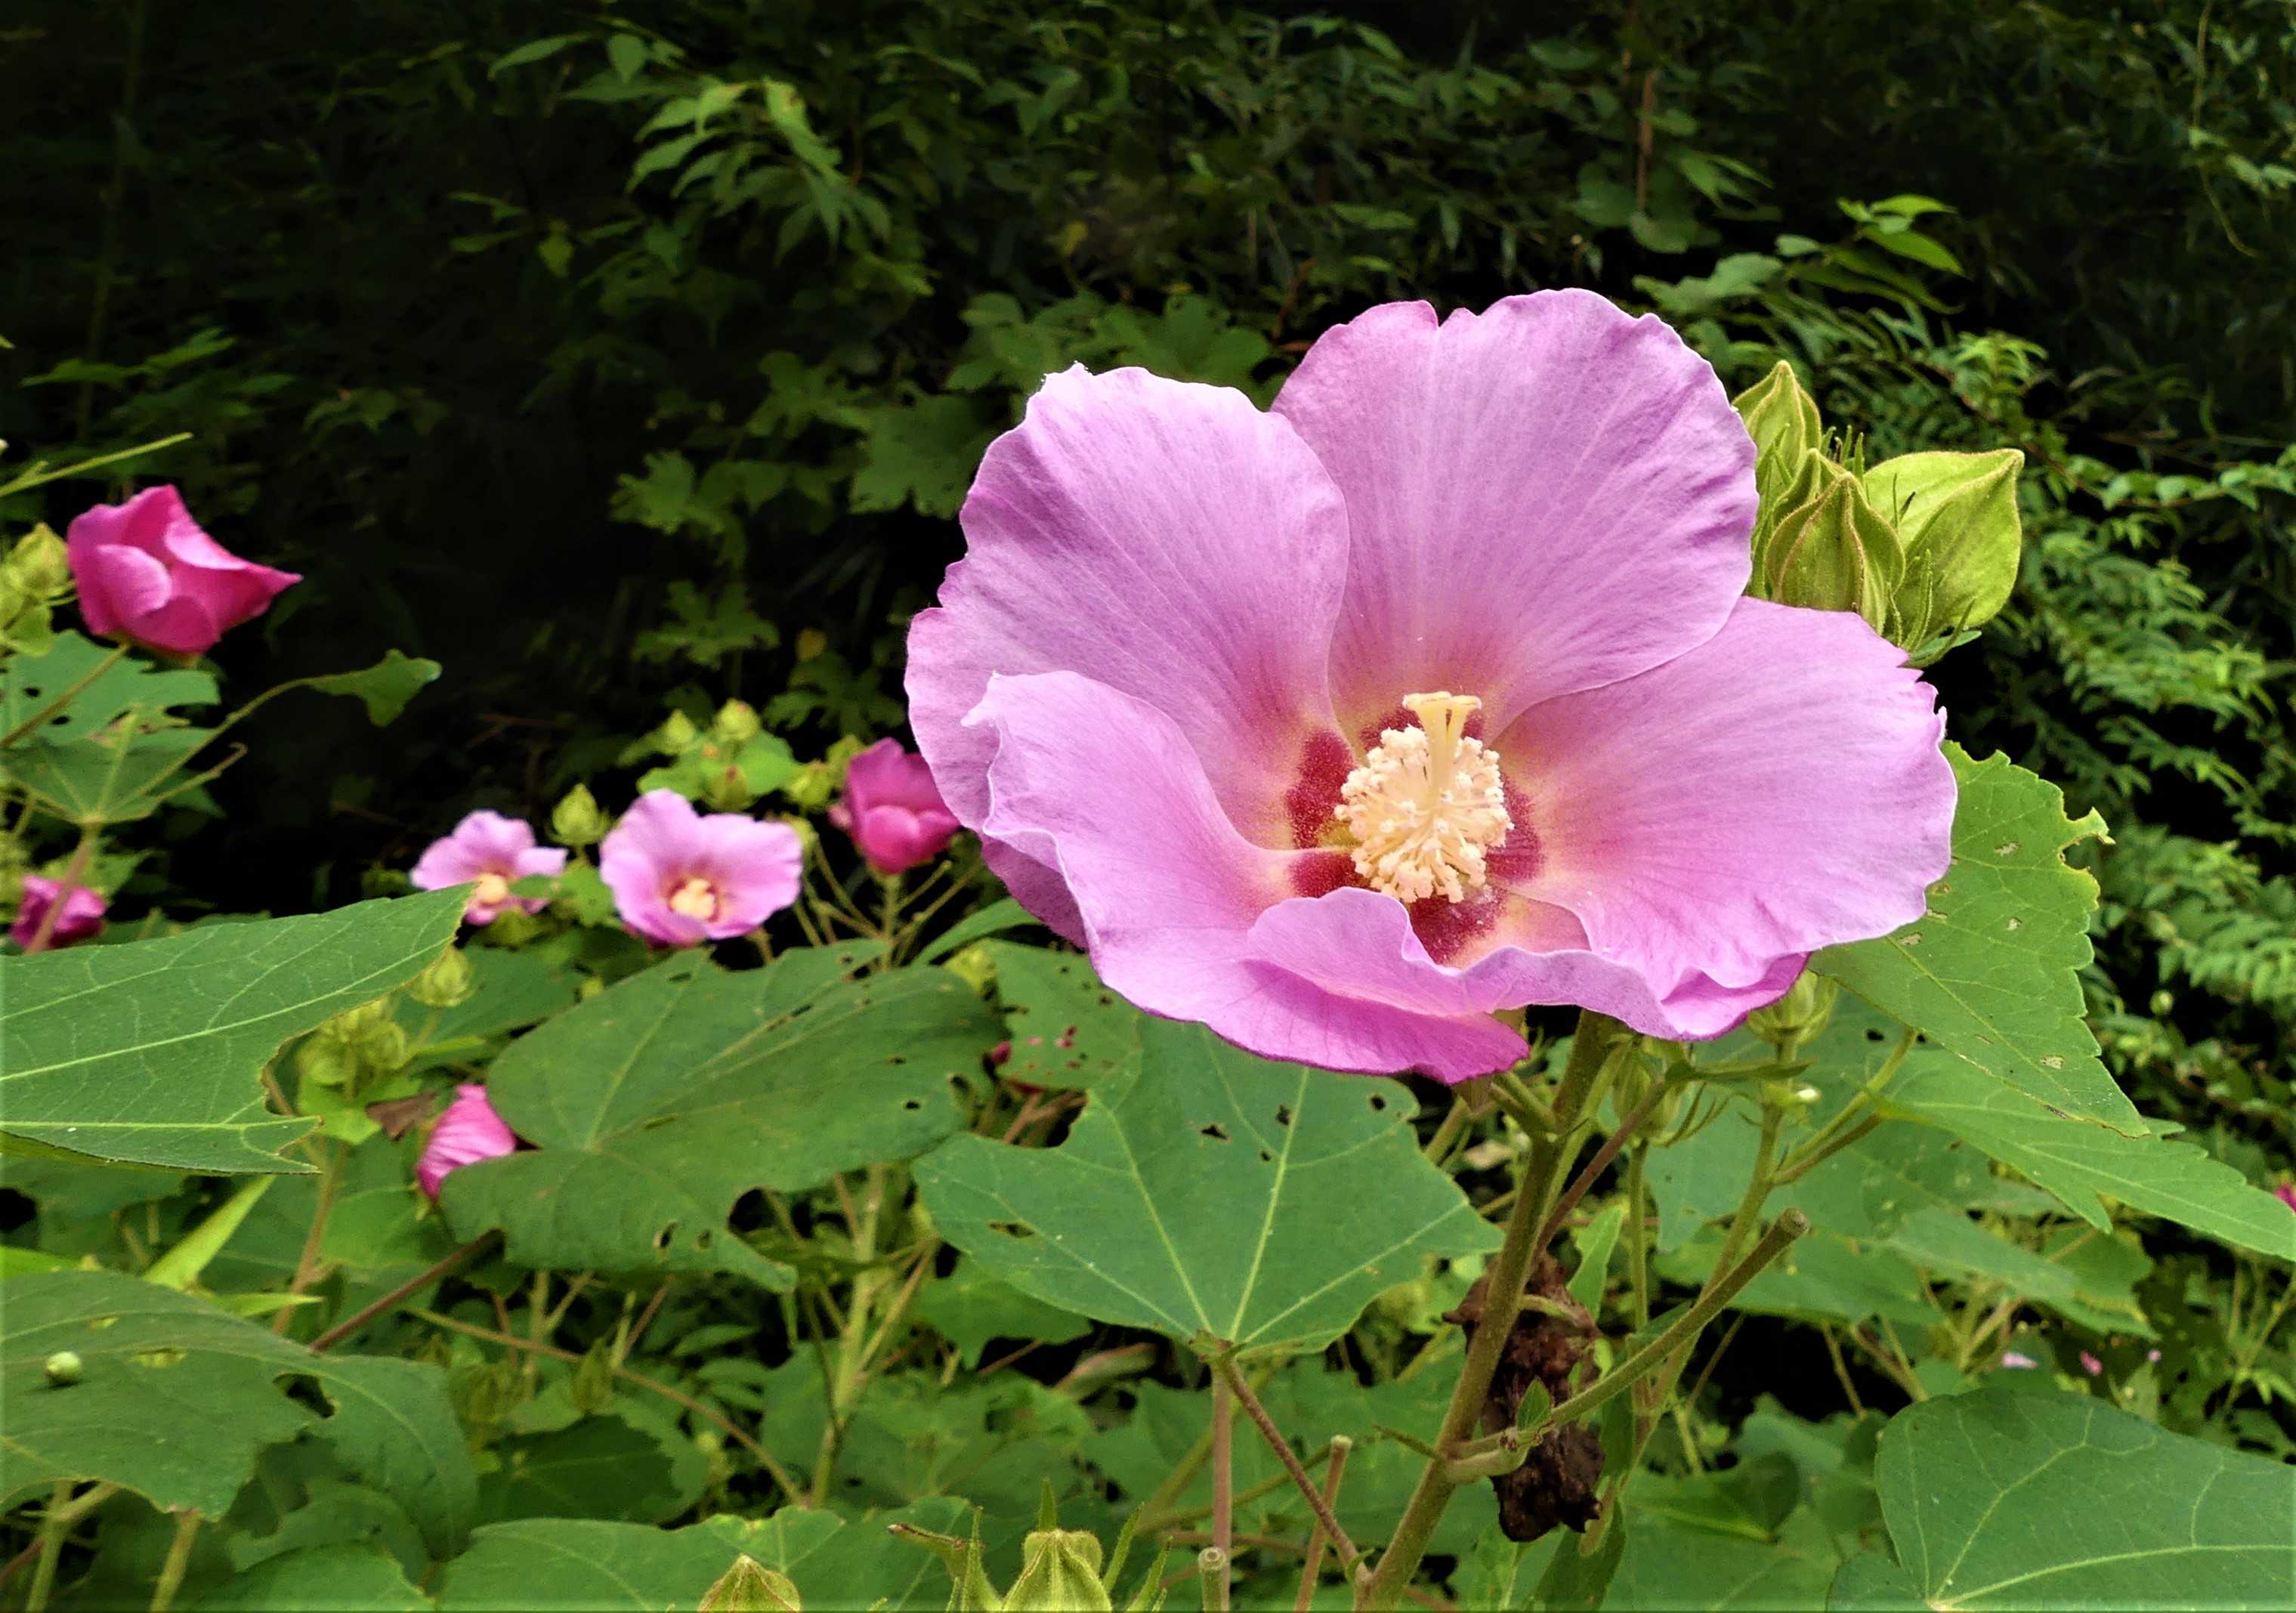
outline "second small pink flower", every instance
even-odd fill
[[[733,814],[700,815],[685,798],[670,790],[655,790],[640,797],[600,845],[600,874],[614,896],[618,912],[629,929],[659,946],[684,946],[743,935],[796,900],[804,854],[799,836],[789,825]]]

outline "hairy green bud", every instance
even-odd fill
[[[801,1613],[801,1605],[796,1587],[785,1575],[765,1567],[745,1553],[703,1595],[700,1606],[701,1613]]]
[[[572,848],[585,847],[601,841],[611,825],[587,786],[577,782],[554,808],[549,823],[554,839],[559,844]]]
[[[407,987],[409,995],[422,1007],[441,1011],[456,1007],[468,1001],[476,991],[475,973],[468,955],[459,947],[450,946]]]
[[[713,734],[729,745],[739,746],[762,733],[762,725],[754,708],[739,700],[728,700],[719,709],[712,724]]]
[[[1897,533],[1870,505],[1857,479],[1814,452],[1805,461],[1821,492],[1779,520],[1755,551],[1753,584],[1763,596],[1783,603],[1822,610],[1856,611],[1878,631],[1885,631],[1890,618],[1890,602],[1905,575],[1905,558]]]
[[[1823,1030],[1832,1017],[1840,988],[1832,978],[1804,970],[1784,996],[1775,1003],[1754,1011],[1745,1023],[1749,1031],[1778,1049],[1782,1058],[1791,1058],[1792,1050]]]
[[[40,524],[18,541],[11,550],[4,563],[7,578],[34,598],[44,599],[61,591],[71,578],[67,546],[45,524]]]
[[[1866,471],[1862,487],[1869,501],[1897,530],[1905,553],[1904,576],[1892,598],[1894,642],[1913,650],[1940,635],[1976,628],[2001,610],[2013,592],[2021,557],[2022,535],[2015,490],[2024,455],[2014,448],[1980,454],[1928,452],[1902,455]]]
[[[1733,402],[1757,448],[1756,483],[1759,501],[1753,538],[1757,550],[1781,520],[1816,492],[1810,455],[1821,453],[1825,442],[1819,411],[1788,363],[1781,360],[1763,381],[1739,395]]]

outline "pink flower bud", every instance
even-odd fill
[[[832,823],[849,834],[869,864],[881,874],[895,876],[933,858],[946,847],[961,825],[944,803],[923,757],[904,752],[898,741],[882,739],[854,757],[849,766],[845,798],[828,813]]]
[[[482,809],[465,815],[449,835],[433,842],[422,856],[409,877],[415,887],[428,891],[475,881],[476,887],[465,909],[465,921],[478,925],[489,924],[505,906],[518,906],[531,913],[547,905],[547,897],[512,897],[508,888],[513,880],[532,876],[554,877],[562,873],[569,853],[560,848],[538,848],[530,824]]]
[[[129,639],[158,651],[185,657],[204,654],[226,630],[263,613],[275,595],[300,579],[299,576],[249,562],[228,553],[196,524],[172,485],[149,488],[119,505],[96,505],[72,520],[66,544],[83,617],[93,634]]]
[[[631,930],[658,946],[682,946],[743,935],[797,899],[803,852],[799,835],[787,824],[734,814],[699,815],[685,797],[664,789],[645,792],[600,845],[600,876],[614,895],[618,913]]]
[[[2085,1372],[2091,1377],[2100,1376],[2103,1371],[2103,1364],[2100,1359],[2089,1351],[2083,1350],[2079,1353],[2079,1360]]]
[[[2296,1183],[2284,1183],[2276,1188],[2275,1191],[2276,1196],[2293,1211],[2296,1211]]]
[[[60,881],[36,875],[25,876],[20,907],[9,932],[10,938],[27,951],[53,949],[100,933],[108,905],[102,894],[83,886],[66,887]],[[58,909],[45,942],[35,947],[51,908]]]
[[[436,1200],[444,1177],[462,1167],[512,1153],[517,1148],[517,1137],[494,1110],[482,1085],[466,1084],[457,1086],[457,1095],[442,1114],[428,1139],[417,1166],[416,1176],[423,1192]]]

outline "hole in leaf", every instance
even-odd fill
[[[710,1246],[713,1236],[712,1231],[705,1229],[694,1238],[693,1246],[697,1251],[706,1251]]]
[[[896,1053],[888,1056],[887,1062],[893,1066],[901,1066],[906,1063],[906,1057],[903,1054]]]
[[[1879,1043],[1886,1040],[1884,1033],[1879,1029],[1869,1028],[1866,1032],[1866,1038],[1870,1042]]]
[[[1275,1112],[1275,1122],[1280,1126],[1288,1126],[1292,1122],[1294,1113],[1289,1105],[1279,1105]]]
[[[1262,1163],[1273,1163],[1275,1157],[1272,1151],[1265,1148],[1259,1150],[1259,1158]]]
[[[1009,1221],[996,1221],[987,1224],[990,1230],[1018,1240],[1032,1239],[1037,1235],[1035,1229],[1023,1223]]]
[[[1218,1123],[1209,1123],[1199,1128],[1201,1135],[1225,1142],[1230,1140],[1228,1134]]]
[[[914,1097],[904,1101],[902,1107],[905,1110],[913,1112],[919,1110],[922,1108],[922,1101]]]
[[[1372,1109],[1375,1111],[1384,1111],[1388,1105],[1385,1095],[1378,1093],[1374,1093],[1369,1096],[1369,1103]]]
[[[652,1240],[654,1248],[658,1250],[667,1250],[676,1230],[678,1224],[675,1220],[662,1226],[657,1232]]]

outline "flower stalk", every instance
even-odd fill
[[[1504,1349],[1512,1332],[1550,1208],[1560,1194],[1578,1126],[1592,1106],[1605,1056],[1623,1028],[1606,1017],[1587,1011],[1582,1013],[1552,1109],[1555,1126],[1535,1134],[1534,1145],[1512,1207],[1502,1245],[1488,1266],[1486,1311],[1476,1329],[1430,1458],[1377,1568],[1358,1578],[1356,1604],[1361,1609],[1393,1608],[1400,1603],[1444,1511],[1462,1483],[1449,1474],[1450,1454],[1472,1437]]]

